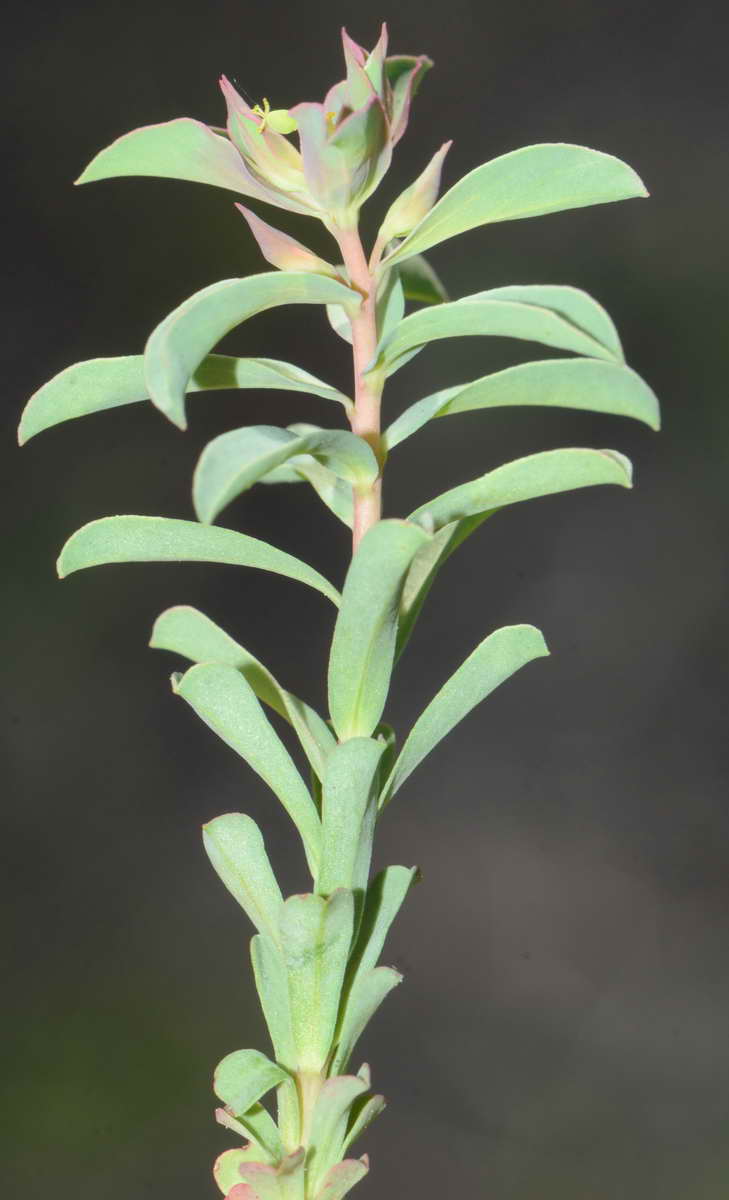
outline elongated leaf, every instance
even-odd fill
[[[426,250],[460,233],[485,224],[546,214],[553,212],[647,195],[647,191],[637,174],[626,164],[613,156],[576,145],[553,143],[546,143],[526,147],[497,157],[467,174],[447,192],[393,253],[385,261],[389,265]]]
[[[593,338],[551,309],[514,300],[468,298],[419,310],[404,319],[378,349],[378,357],[373,366],[390,376],[398,369],[409,352],[432,341],[455,336],[500,336],[535,341],[545,345],[593,357],[611,359],[613,355]]]
[[[223,1058],[216,1068],[214,1076],[214,1092],[234,1114],[244,1114],[268,1092],[290,1078],[288,1074],[263,1054],[253,1049],[244,1049],[232,1052]]]
[[[588,358],[546,360],[522,364],[485,376],[470,383],[442,390],[417,402],[405,411],[388,429],[385,436],[389,451],[433,418],[464,412],[508,406],[540,406],[578,409],[631,417],[658,430],[660,422],[658,401],[649,386],[629,367]]]
[[[228,529],[207,527],[192,521],[131,515],[102,518],[79,528],[64,545],[57,563],[58,576],[63,578],[77,570],[105,564],[137,562],[205,562],[252,567],[270,571],[309,585],[337,604],[339,600],[339,593],[323,576],[300,560],[262,541]]]
[[[450,556],[472,532],[473,532],[492,514],[485,512],[453,522],[438,530],[414,558],[405,581],[401,597],[395,660],[398,660],[408,642],[423,605],[439,571]]]
[[[322,797],[322,847],[320,869],[316,886],[319,893],[327,895],[342,886],[359,892],[367,887],[377,807],[377,785],[380,762],[386,745],[369,738],[353,738],[337,746],[329,757],[323,782]]]
[[[563,285],[530,285],[509,285],[486,290],[465,298],[461,302],[465,303],[489,299],[511,301],[539,306],[551,310],[590,336],[605,349],[613,360],[624,363],[624,354],[618,333],[609,314],[594,298],[581,289]]]
[[[218,1108],[215,1112],[216,1119],[221,1125],[252,1143],[257,1152],[252,1156],[253,1160],[271,1163],[279,1161],[284,1151],[279,1131],[268,1110],[261,1104],[257,1102],[244,1113],[235,1115],[227,1108]],[[293,1086],[292,1080],[287,1084],[281,1085],[280,1091],[286,1086]],[[251,1161],[248,1157],[244,1161]]]
[[[335,1070],[341,1070],[349,1060],[359,1038],[367,1025],[391,991],[402,982],[403,976],[395,969],[384,966],[379,966],[365,974],[358,980],[356,988],[349,995],[337,1047],[335,1058]]]
[[[179,179],[221,187],[289,210],[311,215],[311,207],[297,202],[291,197],[279,198],[276,192],[261,185],[248,171],[241,156],[226,137],[221,137],[201,122],[188,118],[179,118],[171,121],[139,128],[124,135],[98,153],[75,182],[81,184],[110,178],[144,176]]]
[[[281,687],[272,674],[251,654],[235,641],[214,622],[198,610],[189,606],[175,606],[162,613],[155,623],[150,642],[151,647],[172,651],[198,663],[215,662],[233,667],[242,673],[257,697],[289,722],[297,734],[311,766],[319,778],[323,778],[326,759],[336,745],[336,740],[329,727],[314,709]]]
[[[278,939],[279,920],[283,898],[268,858],[262,836],[256,823],[245,814],[229,813],[214,819],[203,827],[204,846],[212,865],[225,886],[239,903],[259,932],[266,932],[274,941]],[[237,1107],[234,1111],[243,1112],[245,1108]]]
[[[309,1179],[312,1195],[316,1194],[330,1168],[341,1159],[351,1110],[356,1101],[368,1091],[367,1084],[358,1076],[344,1075],[327,1079],[320,1092],[314,1110],[311,1127],[310,1140],[311,1150],[308,1162]]]
[[[64,421],[148,399],[149,391],[144,375],[144,355],[86,360],[65,368],[31,396],[23,412],[17,438],[21,445],[40,432]],[[267,358],[240,358],[210,354],[202,362],[188,381],[186,393],[216,390],[251,389],[273,389],[306,393],[339,402],[349,411],[352,403],[347,397],[309,373],[291,364]]]
[[[394,655],[400,594],[408,568],[416,551],[426,540],[423,531],[405,522],[389,520],[379,522],[365,535],[354,556],[345,582],[340,611],[334,632],[329,665],[329,700],[332,722],[340,740],[371,734],[380,719],[387,696]]]
[[[421,761],[465,716],[500,684],[529,662],[549,653],[541,633],[530,624],[501,628],[483,640],[440,690],[418,719],[405,742],[381,797],[381,806],[385,805]]]
[[[386,1107],[386,1102],[383,1095],[374,1095],[369,1098],[360,1108],[356,1109],[356,1114],[348,1129],[343,1147],[343,1154],[359,1138],[369,1125]]]
[[[256,987],[277,1061],[289,1071],[296,1070],[297,1055],[293,1032],[288,980],[283,956],[276,943],[265,935],[260,934],[253,937],[250,944],[251,957]]]
[[[421,255],[413,255],[398,265],[398,269],[404,292],[405,299],[424,304],[435,304],[448,301],[449,297],[442,282],[426,258]]]
[[[402,978],[396,971],[383,975],[373,971],[381,953],[386,936],[410,888],[418,875],[417,869],[393,865],[381,871],[368,888],[362,919],[345,981],[344,994],[336,1040],[337,1044],[331,1071],[336,1074],[345,1069],[357,1039],[369,1018],[387,994]],[[388,971],[386,967],[377,971]]]
[[[329,1055],[336,1024],[341,989],[352,939],[354,912],[352,892],[341,889],[327,899],[315,894],[294,895],[285,902],[281,919],[281,938],[284,960],[288,974],[293,1034],[298,1054],[298,1069],[319,1072]]]
[[[359,303],[360,295],[338,282],[319,275],[300,272],[270,272],[239,279],[224,280],[202,289],[173,310],[152,333],[145,349],[145,375],[151,401],[180,428],[186,428],[185,397],[190,378],[215,345],[231,330],[249,318],[269,308],[291,303]]]
[[[454,488],[417,509],[409,519],[423,522],[429,530],[435,531],[454,521],[491,511],[519,501],[600,484],[613,484],[625,487],[631,487],[630,462],[616,451],[570,448],[537,453],[503,465],[477,479]]]
[[[231,667],[217,664],[201,664],[190,668],[176,684],[175,692],[188,702],[201,719],[257,772],[277,795],[300,833],[312,875],[316,876],[321,848],[321,824],[312,798],[288,753],[268,721],[250,686],[240,672]]]
[[[196,512],[201,521],[210,522],[234,499],[274,469],[299,454],[309,454],[334,474],[358,489],[368,489],[378,476],[379,467],[372,449],[365,440],[345,430],[321,430],[299,435],[276,426],[258,425],[227,432],[214,439],[204,449],[196,467],[193,482],[193,496]]]
[[[368,888],[363,917],[359,931],[347,982],[348,990],[375,967],[382,951],[387,934],[409,891],[418,878],[419,873],[417,867],[389,866],[378,873]]]
[[[350,1159],[344,1160],[330,1169],[323,1181],[320,1189],[315,1196],[315,1200],[342,1200],[357,1183],[362,1180],[369,1170],[369,1162],[366,1155],[356,1160]]]

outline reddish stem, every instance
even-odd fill
[[[384,458],[381,434],[380,410],[383,381],[377,374],[366,375],[365,370],[375,358],[377,341],[374,276],[368,265],[357,228],[337,230],[337,237],[351,284],[362,296],[362,303],[351,319],[354,380],[354,409],[350,418],[352,430],[370,444],[380,465],[380,473],[371,488],[354,493],[353,548],[354,552],[365,533],[381,518],[382,504],[382,467]]]

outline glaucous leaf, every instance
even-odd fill
[[[112,178],[148,176],[192,181],[219,187],[276,204],[276,192],[260,185],[246,168],[240,155],[228,139],[213,132],[207,125],[189,118],[180,118],[171,121],[139,128],[122,136],[98,153],[75,182],[81,184]],[[287,197],[281,207],[311,215],[311,208]]]
[[[382,808],[422,760],[464,717],[498,686],[530,661],[549,653],[541,633],[530,624],[501,628],[484,639],[439,691],[417,720],[405,742],[389,779],[384,787],[380,803]]]
[[[297,1052],[294,1040],[287,972],[282,953],[278,946],[279,937],[274,941],[263,933],[252,937],[250,945],[251,958],[256,988],[277,1061],[288,1070],[295,1071],[297,1064]]]
[[[320,1191],[316,1194],[315,1200],[342,1200],[356,1184],[362,1180],[369,1170],[369,1162],[366,1155],[357,1160],[347,1159],[332,1167],[323,1180]]]
[[[244,1114],[258,1101],[271,1090],[290,1078],[289,1074],[256,1049],[243,1049],[232,1052],[224,1057],[215,1069],[213,1085],[215,1093],[234,1114]]]
[[[244,1183],[251,1187],[257,1200],[304,1200],[305,1178],[304,1170],[305,1150],[301,1147],[274,1166],[263,1163],[245,1162],[240,1166],[239,1173]]]
[[[309,792],[288,753],[267,719],[253,691],[241,673],[232,667],[211,663],[194,665],[175,684],[175,693],[183,698],[212,730],[259,774],[277,796],[295,824],[301,836],[310,870],[315,877],[318,868],[321,844],[321,824],[316,808]]]
[[[299,1070],[319,1072],[329,1057],[336,1025],[342,985],[352,940],[354,917],[353,895],[350,891],[339,889],[326,899],[318,894],[293,895],[285,903],[282,911],[280,933],[284,960],[288,976],[293,1035],[297,1050],[297,1061]]]
[[[376,524],[363,538],[352,560],[346,579],[331,648],[328,679],[330,714],[340,742],[356,736],[369,737],[379,722],[387,696],[395,648],[399,602],[405,576],[414,555],[428,538],[423,530],[404,521],[384,520]]]
[[[215,1113],[216,1122],[252,1144],[257,1153],[242,1161],[261,1161],[268,1163],[279,1162],[284,1152],[280,1133],[271,1115],[261,1103],[256,1102],[244,1113],[235,1115],[227,1108],[216,1108]],[[286,1086],[293,1086],[293,1079],[287,1084],[281,1084],[281,1090]]]
[[[389,264],[403,261],[412,254],[420,253],[458,234],[482,225],[647,195],[645,187],[635,171],[622,161],[608,154],[571,144],[545,143],[522,148],[498,157],[469,172],[444,195],[402,243],[385,261]]]
[[[160,614],[153,628],[150,646],[179,654],[197,663],[214,662],[234,667],[242,673],[257,697],[290,723],[297,735],[312,768],[319,778],[323,778],[326,759],[336,745],[336,740],[329,727],[314,709],[291,693],[282,688],[268,669],[208,617],[192,606],[175,606]]]
[[[98,565],[135,562],[209,562],[258,568],[282,575],[313,587],[337,605],[339,601],[339,593],[323,576],[302,561],[262,541],[229,529],[215,528],[184,520],[132,515],[123,515],[98,519],[82,527],[72,535],[63,547],[57,563],[58,576],[64,578],[75,571]]]
[[[213,439],[203,450],[195,470],[193,482],[193,498],[196,512],[201,521],[209,524],[234,499],[287,460],[301,454],[309,454],[334,474],[357,489],[368,489],[378,476],[379,467],[372,449],[365,440],[346,430],[319,430],[301,435],[275,426],[257,425],[227,432]]]
[[[444,389],[413,404],[390,426],[385,435],[386,447],[390,450],[425,425],[430,419],[470,411],[508,406],[539,406],[578,409],[630,417],[643,422],[656,431],[660,426],[659,402],[650,387],[636,373],[626,366],[590,358],[541,360],[522,364],[485,376],[470,383]]]
[[[397,268],[403,287],[405,299],[424,304],[436,304],[449,301],[449,297],[441,280],[426,258],[421,255],[413,255],[400,264]]]
[[[222,882],[244,910],[258,931],[267,933],[275,942],[278,938],[280,912],[283,898],[268,857],[260,830],[249,816],[239,813],[230,813],[217,817],[203,826],[203,841],[208,858]],[[246,1111],[241,1107],[233,1107],[236,1112]]]
[[[618,363],[624,363],[624,355],[620,339],[613,321],[603,306],[582,289],[564,285],[548,285],[531,284],[527,285],[509,285],[486,290],[464,298],[460,302],[467,303],[489,299],[502,300],[534,305],[551,310],[590,336]]]
[[[186,428],[185,397],[191,377],[212,349],[226,334],[249,318],[272,307],[288,304],[335,303],[360,304],[360,295],[341,283],[321,275],[302,272],[270,272],[239,279],[229,279],[211,285],[194,294],[170,313],[151,334],[145,349],[145,375],[151,401],[180,428]]]
[[[519,501],[606,483],[630,488],[632,484],[630,461],[616,451],[569,448],[537,453],[503,465],[477,479],[454,488],[415,510],[408,520],[424,523],[429,532],[434,532],[454,521],[491,511]]]
[[[343,1154],[357,1140],[371,1123],[386,1107],[385,1097],[381,1095],[375,1095],[367,1099],[357,1111],[348,1129],[343,1146]]]
[[[439,571],[450,556],[472,532],[473,532],[492,514],[485,512],[453,522],[438,530],[415,556],[407,575],[401,597],[395,660],[398,660],[408,642],[423,605]]]
[[[376,369],[390,375],[400,368],[412,351],[433,341],[450,337],[471,336],[500,336],[526,340],[592,357],[612,359],[612,354],[593,338],[557,312],[545,307],[513,300],[485,299],[467,297],[457,301],[420,309],[404,318],[378,348],[377,358],[370,369]]]
[[[371,883],[366,894],[363,912],[345,983],[344,994],[345,998],[336,1039],[336,1049],[332,1064],[332,1072],[336,1074],[345,1069],[357,1039],[370,1017],[390,990],[402,980],[400,974],[387,968],[375,968],[387,934],[410,888],[418,875],[417,868],[391,866],[380,872]],[[383,976],[377,972],[391,971]]]
[[[20,446],[40,432],[64,421],[149,399],[149,391],[144,375],[144,355],[87,360],[65,368],[31,396],[24,410],[18,432]],[[239,358],[221,355],[208,355],[188,380],[187,393],[212,390],[257,389],[274,389],[301,392],[337,401],[350,411],[351,400],[309,373],[289,363],[265,358]]]
[[[378,800],[377,796],[380,762],[386,745],[370,738],[358,737],[339,744],[329,757],[323,781],[321,813],[322,827],[322,845],[320,867],[315,890],[326,896],[342,886],[361,893],[367,886]]]
[[[380,966],[362,975],[357,982],[357,986],[349,993],[339,1034],[335,1058],[336,1070],[343,1069],[349,1060],[357,1042],[367,1025],[391,991],[402,982],[403,976],[395,969],[384,966]]]
[[[309,1139],[311,1148],[307,1163],[309,1180],[312,1194],[316,1195],[327,1173],[342,1157],[346,1134],[352,1107],[368,1090],[367,1084],[359,1077],[354,1075],[341,1075],[326,1080],[321,1089],[314,1108]]]
[[[213,1168],[213,1175],[216,1183],[223,1195],[227,1197],[232,1188],[240,1183],[239,1167],[247,1162],[254,1161],[262,1155],[258,1146],[252,1144],[242,1148],[232,1148],[225,1151],[217,1158]],[[253,1193],[249,1191],[249,1200],[251,1197],[255,1200]]]

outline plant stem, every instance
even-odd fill
[[[354,384],[354,408],[351,418],[352,431],[370,444],[380,465],[380,474],[369,489],[354,493],[353,537],[353,553],[366,532],[380,519],[382,508],[382,469],[384,465],[384,449],[382,444],[380,409],[384,380],[375,373],[365,374],[365,370],[375,357],[377,344],[376,307],[376,292],[373,274],[369,268],[358,231],[356,227],[337,229],[336,234],[351,285],[362,294],[362,302],[356,313],[351,316]]]

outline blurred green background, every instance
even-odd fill
[[[172,657],[144,648],[154,616],[170,603],[194,603],[228,628],[294,690],[320,703],[331,610],[318,595],[279,579],[219,567],[117,567],[55,581],[52,561],[65,538],[87,519],[121,511],[190,517],[189,477],[202,444],[234,424],[331,419],[326,401],[269,392],[192,399],[190,432],[184,438],[147,405],[52,429],[18,452],[13,431],[26,396],[60,368],[86,357],[140,352],[149,331],[180,300],[213,280],[265,269],[229,194],[182,183],[128,180],[73,190],[71,182],[96,150],[132,127],[188,114],[219,124],[224,110],[215,80],[222,71],[276,107],[319,96],[341,75],[338,25],[369,46],[387,17],[395,52],[428,52],[436,61],[366,228],[446,138],[454,138],[445,185],[488,158],[530,142],[568,140],[619,154],[639,170],[653,198],[479,230],[439,247],[431,257],[455,297],[512,281],[573,283],[595,294],[617,321],[630,363],[652,384],[665,406],[661,436],[614,417],[507,409],[434,423],[396,453],[386,490],[393,515],[510,457],[564,444],[614,446],[635,458],[636,490],[598,489],[516,507],[485,527],[443,572],[397,679],[390,716],[401,731],[484,633],[501,624],[530,620],[543,628],[554,656],[527,669],[474,714],[413,778],[381,825],[379,862],[420,863],[425,876],[400,917],[385,957],[407,975],[361,1043],[391,1107],[362,1142],[373,1163],[361,1196],[486,1197],[497,1200],[723,1200],[729,1193],[727,581],[727,101],[725,4],[555,3],[331,4],[77,0],[73,5],[15,5],[6,26],[6,386],[3,404],[4,688],[6,942],[3,1195],[31,1200],[213,1200],[210,1161],[230,1140],[212,1121],[211,1067],[233,1047],[266,1045],[247,964],[248,927],[201,854],[199,824],[217,813],[241,808],[261,823],[287,891],[306,882],[289,827],[264,787],[168,690]],[[340,580],[348,551],[344,531],[307,492],[258,488],[226,512],[224,521],[294,551]],[[225,342],[229,352],[287,358],[347,389],[347,351],[312,307],[261,315]],[[534,354],[534,349],[475,337],[428,349],[392,380],[390,413],[428,392]],[[303,219],[271,216],[327,254],[327,240]]]

